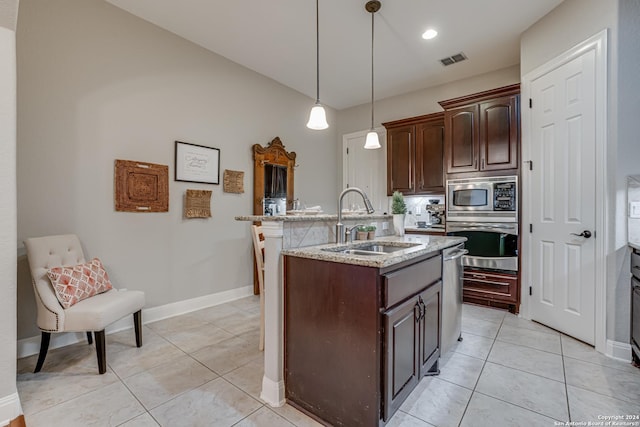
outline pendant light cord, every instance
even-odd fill
[[[372,29],[371,34],[371,130],[375,129],[374,128],[374,19],[375,11],[371,15],[372,24],[371,25]]]
[[[317,90],[316,103],[319,103],[319,0],[316,0],[316,59],[317,71],[316,69],[317,86],[316,84]]]

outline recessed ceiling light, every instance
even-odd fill
[[[438,33],[436,30],[432,29],[428,29],[422,34],[422,38],[426,40],[428,40],[432,39],[436,37]]]

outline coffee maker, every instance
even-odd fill
[[[429,214],[431,227],[436,228],[445,228],[445,204],[426,204],[426,212]]]

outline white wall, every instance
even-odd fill
[[[380,126],[380,123],[437,112],[443,110],[437,102],[520,82],[520,69],[518,65],[462,80],[433,87],[410,93],[375,101],[375,126]],[[363,130],[367,130],[370,126],[370,104],[365,104],[339,111],[337,132],[340,136],[347,133]]]
[[[16,388],[16,232],[16,54],[15,31],[18,1],[1,0],[0,5],[0,287],[3,296],[0,300],[0,380],[0,425],[6,425],[22,413]]]
[[[567,0],[523,33],[521,40],[521,70],[523,75],[591,36],[604,29],[608,29],[608,108],[607,186],[609,193],[607,204],[607,220],[609,239],[606,243],[607,253],[607,339],[625,343],[629,342],[629,311],[630,301],[629,278],[629,262],[626,227],[626,175],[640,173],[640,145],[637,140],[639,126],[637,118],[640,113],[637,94],[640,86],[637,80],[639,57],[637,46],[639,32],[640,2],[623,0]]]
[[[288,150],[297,152],[295,183],[296,197],[330,211],[334,207],[338,178],[334,173],[338,143],[335,130],[335,111],[327,111],[332,127],[327,131],[310,131],[304,126],[314,100],[206,50],[100,0],[21,1],[17,35],[18,101],[17,183],[18,187],[18,241],[28,237],[71,232],[79,235],[88,257],[100,256],[116,285],[146,291],[147,308],[242,287],[252,285],[252,253],[248,222],[236,222],[233,216],[252,213],[253,164],[251,146],[256,143],[265,145],[278,135]],[[114,212],[113,171],[115,158],[169,164],[170,184],[170,212],[147,214]],[[228,169],[245,171],[245,193],[241,195],[222,193],[222,186],[174,182],[174,140],[221,148],[221,172]],[[185,189],[213,189],[212,218],[186,220],[181,213]],[[34,316],[18,315],[32,324],[19,324],[19,338],[36,335]],[[34,310],[28,301],[21,301],[19,311]],[[31,286],[21,278],[18,286]]]

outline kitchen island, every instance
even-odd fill
[[[368,266],[377,269],[404,265],[418,258],[462,242],[464,239],[447,237],[415,235],[399,237],[391,236],[393,232],[390,215],[343,215],[342,220],[346,227],[352,227],[358,224],[376,224],[376,242],[380,241],[397,242],[401,244],[417,244],[415,247],[376,257],[378,261],[361,255],[347,254],[323,254],[322,248],[337,248],[341,246],[335,243],[335,226],[338,215],[262,216],[249,215],[235,217],[237,221],[261,222],[265,241],[265,332],[264,373],[260,398],[272,406],[282,406],[285,402],[284,359],[284,278],[283,251],[288,257],[309,258],[328,257],[327,261],[336,264]]]
[[[330,425],[359,426],[385,425],[424,375],[437,374],[440,351],[440,339],[442,296],[442,250],[463,242],[464,238],[414,235],[399,237],[383,237],[371,242],[359,242],[352,244],[331,244],[284,250],[285,344],[285,387],[287,402]]]
[[[265,245],[264,252],[265,256],[264,265],[265,309],[264,313],[265,325],[264,372],[260,397],[271,406],[278,407],[285,404],[284,371],[283,285],[282,250],[312,246],[336,241],[335,226],[339,216],[319,214],[307,215],[295,215],[265,216],[256,215],[236,216],[236,221],[261,222]],[[357,213],[355,214],[343,214],[341,219],[345,226],[350,228],[358,224],[369,225],[376,224],[376,236],[393,235],[392,215],[365,215]]]

